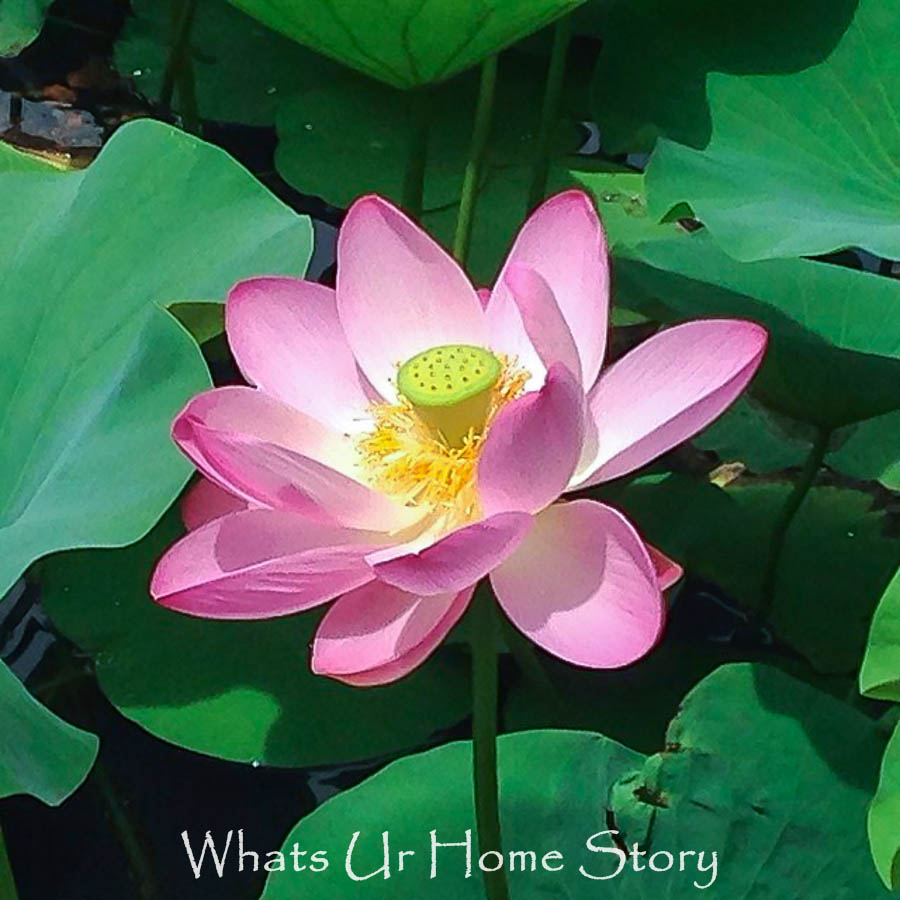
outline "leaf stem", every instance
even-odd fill
[[[491,127],[497,72],[497,55],[487,58],[482,65],[479,91],[475,113],[471,146],[465,172],[453,246],[454,257],[464,266],[468,256],[471,239],[473,220],[481,178],[486,147]]]
[[[559,107],[565,72],[567,55],[572,32],[572,20],[570,15],[566,15],[557,21],[554,32],[554,38],[545,87],[541,117],[536,144],[531,183],[529,191],[527,212],[529,212],[543,200],[546,192],[550,163],[550,147],[554,130],[557,124]]]
[[[496,613],[493,596],[489,590],[481,589],[476,592],[473,602],[470,635],[473,671],[473,760],[474,802],[476,815],[479,855],[489,851],[501,852],[501,839],[496,741],[497,736],[498,676],[496,642]],[[487,900],[508,900],[509,895],[504,868],[502,865],[496,872],[482,872]]]
[[[184,121],[186,129],[195,132],[199,132],[199,119],[192,61],[190,55],[190,36],[197,9],[197,0],[172,0],[172,43],[163,78],[160,94],[160,103],[167,108],[171,108],[175,88],[177,83]]]
[[[764,621],[770,617],[773,611],[779,564],[783,555],[786,536],[796,515],[814,482],[823,463],[831,435],[831,430],[818,426],[814,440],[799,476],[776,521],[771,535],[768,559],[762,583],[760,607],[758,613],[759,620]]]
[[[153,870],[148,858],[147,844],[144,839],[112,780],[102,761],[98,758],[92,773],[92,780],[103,800],[112,826],[126,857],[134,885],[140,900],[155,900],[162,895]]]
[[[429,93],[426,88],[419,88],[410,92],[409,103],[409,137],[407,158],[403,184],[402,205],[405,211],[413,218],[418,220],[422,213],[430,117]]]
[[[17,900],[18,896],[13,875],[10,861],[8,855],[3,834],[2,825],[0,825],[0,897],[4,900]]]

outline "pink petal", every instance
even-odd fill
[[[515,551],[531,527],[532,517],[524,512],[506,512],[463,527],[421,550],[408,552],[403,545],[386,550],[373,553],[368,558],[380,580],[414,594],[428,596],[446,592],[459,591],[474,584]]]
[[[254,619],[274,617],[307,609],[370,581],[374,576],[364,557],[378,545],[377,538],[370,533],[325,526],[286,512],[253,508],[221,517],[189,533],[168,550],[156,567],[149,590],[154,599],[167,608],[202,617],[220,619]]]
[[[571,331],[560,309],[552,290],[542,276],[528,266],[514,262],[505,267],[505,282],[517,305],[527,334],[543,363],[548,368],[555,363],[561,363],[580,380],[582,372],[580,357]]]
[[[613,479],[633,471],[699,432],[721,414],[744,389],[760,365],[767,344],[767,332],[760,325],[744,320],[710,319],[689,322],[658,333],[637,347],[603,373],[589,395],[589,409],[598,429],[598,451],[579,486],[586,486]]]
[[[523,320],[512,293],[509,289],[499,290],[495,287],[488,301],[485,311],[488,334],[488,345],[491,350],[513,360],[517,367],[527,372],[530,376],[525,386],[526,390],[537,390],[544,382],[546,375],[546,367],[530,339],[524,325]]]
[[[587,499],[550,506],[537,517],[534,528],[515,554],[495,569],[490,578],[498,601],[513,623],[543,649],[569,662],[593,668],[616,668],[629,664],[647,653],[657,643],[663,628],[665,607],[649,551],[627,519],[614,509]]]
[[[234,495],[263,506],[290,510],[323,522],[390,532],[409,525],[420,516],[360,483],[353,476],[357,457],[351,439],[258,390],[245,387],[224,387],[202,393],[191,400],[173,423],[173,437],[182,450],[206,476]]]
[[[285,277],[263,277],[241,281],[231,289],[226,306],[226,329],[230,345],[238,365],[248,381],[287,404],[343,431],[355,431],[355,422],[370,404],[361,386],[355,362],[338,319],[335,293],[332,289],[301,279]]]
[[[426,660],[446,636],[465,611],[472,594],[472,587],[462,591],[422,597],[407,593],[395,587],[374,581],[339,598],[322,619],[315,637],[311,664],[313,671],[358,686],[382,684],[399,679]]]
[[[486,346],[487,330],[480,300],[462,269],[430,236],[394,206],[378,196],[368,195],[356,201],[348,212],[338,236],[337,306],[342,326],[358,364],[374,386],[384,397],[396,396],[392,384],[398,366],[417,353],[434,346],[458,343]]]
[[[585,415],[585,400],[583,392],[574,375],[559,363],[549,370],[546,383],[540,391],[526,394],[502,409],[491,425],[479,460],[477,473],[479,494],[485,515],[511,510],[536,512],[555,500],[566,488],[579,460],[584,435]]]
[[[479,288],[475,290],[483,308],[486,308],[488,304],[490,299],[491,293],[490,289],[486,288]]]
[[[660,590],[665,590],[672,586],[680,580],[684,573],[682,566],[651,544],[647,543],[646,546],[655,570]]]
[[[586,387],[592,385],[600,369],[605,351],[608,322],[609,292],[609,270],[606,241],[600,221],[590,198],[583,191],[571,190],[553,196],[532,213],[519,232],[492,294],[492,302],[503,308],[507,302],[506,272],[513,264],[524,264],[535,270],[548,284],[576,342],[582,364],[582,382]]]
[[[202,478],[188,489],[181,502],[181,518],[186,530],[194,530],[207,523],[222,516],[248,508],[247,501],[228,492],[206,478]]]

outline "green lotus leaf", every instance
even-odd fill
[[[889,519],[883,511],[874,510],[871,496],[860,491],[827,486],[813,487],[788,532],[776,582],[771,622],[776,634],[808,659],[819,672],[845,675],[854,672],[864,648],[871,615],[900,560],[900,544],[887,530]],[[739,481],[722,488],[679,475],[647,476],[607,491],[607,498],[626,510],[647,538],[677,560],[693,575],[718,585],[735,602],[751,612],[759,607],[772,530],[792,488],[791,481]]]
[[[886,885],[893,890],[900,890],[900,832],[896,826],[900,816],[900,726],[898,724],[890,741],[882,763],[881,778],[877,792],[869,810],[868,827],[871,849],[878,871]]]
[[[162,307],[176,300],[221,300],[234,280],[259,273],[302,274],[311,252],[311,223],[285,207],[222,151],[163,124],[144,119],[122,127],[86,171],[58,172],[0,144],[0,181],[4,195],[17,198],[0,209],[0,420],[0,595],[35,558],[62,548],[123,545],[144,535],[179,492],[191,470],[169,438],[170,421],[189,396],[208,386],[209,376],[195,342]]]
[[[0,57],[10,57],[16,55],[36,38],[41,30],[46,12],[53,0],[0,0]]]
[[[93,765],[99,749],[99,741],[96,736],[73,726],[62,720],[31,696],[16,676],[0,661],[0,798],[18,794],[27,794],[38,798],[48,805],[57,806],[73,793],[83,782]]]
[[[231,0],[234,5],[295,40],[352,68],[397,87],[410,88],[443,80],[478,63],[578,6],[583,0],[404,0],[314,0],[301,4],[291,0]]]
[[[713,4],[705,0],[593,0],[575,14],[584,18],[584,27],[604,41],[593,80],[594,115],[602,127],[603,147],[609,152],[650,151],[658,135],[701,148],[710,140],[710,112],[705,83],[709,73],[776,75],[797,72],[822,61],[831,53],[852,20],[858,0],[737,0]]]
[[[712,137],[702,151],[666,140],[660,142],[647,173],[650,209],[661,215],[678,202],[688,202],[727,253],[742,260],[824,254],[845,247],[861,247],[891,259],[900,258],[900,223],[896,214],[900,201],[900,68],[895,50],[900,3],[896,0],[861,0],[848,28],[828,57],[800,71],[783,74],[744,76],[712,72],[707,81],[712,122]]]
[[[873,619],[867,648],[860,675],[860,687],[863,693],[872,697],[900,702],[900,569],[884,591]]]
[[[689,693],[668,731],[665,751],[647,758],[601,735],[567,731],[533,731],[501,737],[498,750],[504,850],[535,853],[535,867],[520,856],[509,875],[511,895],[517,898],[606,896],[630,900],[697,897],[698,887],[711,881],[711,871],[699,872],[689,856],[684,871],[678,871],[678,852],[704,850],[707,870],[718,856],[712,897],[801,897],[817,900],[880,896],[881,888],[865,849],[865,810],[874,789],[883,742],[874,723],[847,705],[770,667],[743,664],[720,667]],[[464,841],[466,829],[474,829],[470,743],[464,741],[399,760],[355,788],[326,802],[294,828],[283,843],[287,870],[270,872],[263,900],[314,900],[337,897],[395,898],[426,885],[433,900],[480,900],[484,895],[478,868],[466,879],[464,847],[437,848],[435,877],[431,877],[431,831],[440,843]],[[643,872],[635,872],[630,861],[617,876],[598,883],[584,875],[613,876],[618,864],[609,829],[630,850],[638,843]],[[296,846],[304,851],[323,850],[329,867],[319,872],[294,872],[290,851]],[[353,882],[344,867],[350,841],[358,833],[350,862],[356,877],[372,874],[382,866],[384,831],[391,851],[391,874]],[[648,872],[647,861],[664,868],[666,852],[674,856],[674,868],[666,872]],[[539,862],[551,850],[562,855],[547,861],[553,872]],[[398,871],[397,853],[414,850]]]

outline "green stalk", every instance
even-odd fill
[[[538,205],[545,197],[550,165],[550,148],[558,118],[558,113],[566,66],[566,59],[572,31],[571,15],[567,15],[557,21],[554,33],[554,39],[545,87],[541,117],[536,145],[536,152],[528,198],[528,212]]]
[[[491,851],[501,852],[501,839],[496,739],[497,735],[498,678],[496,642],[496,614],[493,598],[489,590],[479,590],[474,597],[470,625],[470,636],[473,671],[473,762],[474,792],[479,854]],[[504,866],[494,872],[482,872],[487,900],[508,900],[509,895]]]
[[[403,184],[402,205],[405,211],[414,219],[419,219],[422,213],[428,138],[430,121],[429,92],[424,87],[411,91],[409,101],[409,137],[407,158]]]
[[[472,138],[469,157],[466,167],[454,239],[453,252],[460,264],[465,265],[469,252],[474,214],[481,178],[486,147],[491,127],[497,72],[497,55],[485,59],[482,65],[479,93],[476,106]]]
[[[0,826],[0,897],[3,900],[17,900],[18,896],[8,855],[6,849],[2,826]]]
[[[157,900],[162,894],[148,856],[147,845],[144,839],[112,780],[99,757],[92,772],[91,781],[103,799],[110,822],[121,847],[125,854],[134,885],[140,900]]]
[[[184,114],[185,123],[190,125],[196,131],[199,125],[192,63],[190,59],[190,36],[197,9],[197,0],[172,0],[172,13],[173,17],[172,42],[160,92],[160,100],[163,106],[171,108],[175,88],[177,83]]]
[[[796,515],[814,482],[824,460],[831,434],[831,430],[819,427],[803,468],[779,515],[772,532],[768,560],[762,583],[761,600],[758,616],[762,622],[770,617],[773,610],[779,564],[783,555],[786,536]]]

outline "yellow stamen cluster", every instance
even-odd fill
[[[481,430],[471,427],[459,446],[451,447],[425,423],[408,400],[402,397],[398,404],[377,404],[370,409],[375,428],[360,438],[358,444],[364,470],[373,486],[410,506],[421,507],[442,521],[445,528],[475,519],[480,511],[474,475],[479,455],[491,423],[499,410],[522,393],[529,374],[504,357],[498,357],[502,365],[501,374],[492,390],[486,418]]]

